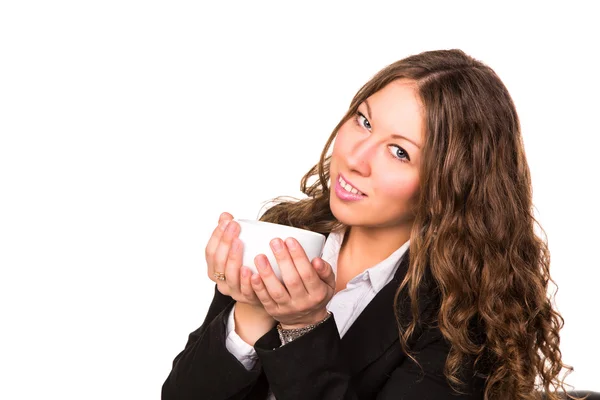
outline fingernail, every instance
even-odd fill
[[[261,270],[266,271],[267,269],[267,263],[263,257],[261,256],[262,257],[258,257],[258,266]]]
[[[271,245],[274,251],[280,251],[282,248],[282,244],[280,239],[275,239],[271,241]]]
[[[229,223],[232,221],[229,221],[228,224],[227,229],[229,233],[234,233],[236,228],[236,224],[232,223]]]
[[[219,224],[219,228],[223,231],[225,231],[226,228],[229,222],[229,221],[225,220],[227,221],[223,221]]]
[[[242,267],[242,277],[247,278],[250,274],[250,270],[246,267]]]
[[[297,246],[297,244],[295,240],[291,238],[287,238],[285,242],[289,249],[295,249]]]

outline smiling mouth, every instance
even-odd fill
[[[346,191],[350,193],[365,196],[367,196],[344,180],[341,174],[340,174],[338,178],[338,182],[339,182],[341,187]]]

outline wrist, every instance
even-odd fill
[[[299,327],[294,328],[290,328],[290,326],[299,326],[297,325],[286,325],[287,327],[282,326],[280,322],[277,327],[280,340],[282,346],[283,346],[295,340],[316,328],[320,325],[326,322],[332,315],[329,311],[325,310],[325,317],[314,324],[310,324]]]
[[[298,329],[304,328],[308,326],[317,324],[325,319],[329,314],[328,309],[323,309],[318,312],[306,318],[301,321],[293,323],[288,323],[280,322],[279,324],[280,328],[285,330]]]
[[[243,311],[244,313],[252,316],[255,318],[264,318],[265,320],[274,319],[265,309],[262,305],[254,305],[249,303],[241,302],[236,301],[235,305],[237,310]]]
[[[234,314],[235,331],[240,338],[253,347],[257,340],[269,331],[276,325],[276,321],[261,307],[254,306],[247,303],[236,303]]]

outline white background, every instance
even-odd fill
[[[385,65],[411,54],[432,49],[460,48],[493,67],[510,90],[519,111],[533,184],[536,213],[548,236],[552,257],[552,274],[558,285],[557,306],[567,322],[561,336],[564,361],[576,368],[567,381],[577,388],[599,390],[598,297],[598,210],[599,80],[597,15],[587,3],[568,2],[563,6],[540,2],[520,8],[503,1],[483,6],[479,3],[377,2],[241,2],[155,1],[2,1],[0,12],[0,399],[157,399],[173,359],[204,318],[214,287],[205,274],[204,247],[221,211],[229,211],[237,217],[256,218],[264,202],[278,195],[299,196],[299,180],[318,159],[322,146],[360,86]]]

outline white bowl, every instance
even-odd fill
[[[240,219],[236,219],[241,228],[239,238],[243,243],[243,265],[251,269],[253,272],[258,273],[254,260],[257,255],[263,254],[267,257],[274,272],[280,281],[282,281],[281,272],[270,246],[271,239],[278,238],[284,240],[289,237],[296,239],[300,244],[306,253],[310,261],[317,257],[321,257],[323,248],[325,241],[325,235],[307,230],[284,225],[254,220]]]

